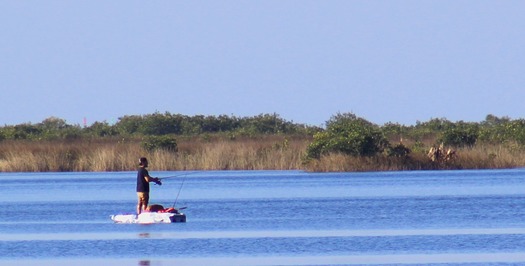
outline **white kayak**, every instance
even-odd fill
[[[134,214],[119,214],[110,216],[112,220],[116,223],[144,224],[167,223],[186,222],[186,215],[173,208],[163,209],[162,211],[154,212],[144,212],[138,215]]]

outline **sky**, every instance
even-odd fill
[[[156,112],[189,115],[222,115],[245,117],[275,113],[287,121],[321,127],[333,116],[339,113],[351,113],[380,125],[390,122],[410,125],[436,118],[443,118],[453,121],[482,122],[488,114],[515,119],[524,118],[525,78],[525,1],[433,0],[293,1],[289,0],[217,1],[159,1],[129,0],[49,1],[0,0],[0,86],[2,109],[0,125],[38,123],[49,117],[58,117],[70,124],[101,122],[116,123],[122,116],[151,114]]]

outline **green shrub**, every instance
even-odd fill
[[[472,147],[476,142],[479,135],[479,130],[478,126],[474,124],[458,123],[458,124],[444,131],[439,141],[448,146],[459,147]]]
[[[377,126],[363,119],[347,113],[334,116],[327,122],[327,129],[323,132],[315,133],[313,142],[307,147],[307,158],[319,159],[321,155],[333,152],[356,156],[373,156],[382,151],[388,146],[388,142]]]
[[[94,123],[90,126],[84,129],[84,132],[88,135],[95,137],[103,137],[114,136],[118,135],[118,132],[116,128],[111,126],[105,121],[103,122],[96,122]]]
[[[142,147],[148,151],[152,151],[160,149],[175,152],[178,150],[176,139],[166,135],[162,135],[164,136],[150,136],[148,137],[141,143]]]
[[[401,144],[395,145],[397,146],[389,147],[387,150],[387,155],[393,157],[406,157],[411,152],[409,148],[404,145],[400,143]]]

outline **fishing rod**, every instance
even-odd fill
[[[191,171],[193,172],[184,173],[176,175],[163,177],[158,178],[161,180],[169,178],[173,178],[177,177],[184,176],[192,174],[200,173],[202,171]]]
[[[193,174],[201,172],[199,171],[194,171],[192,172],[181,174],[171,176],[163,177],[157,177],[157,179],[158,180],[154,181],[155,185],[159,185],[160,186],[162,185],[162,181],[165,179],[169,178],[173,178],[181,176],[185,176],[189,174]]]

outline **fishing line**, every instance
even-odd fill
[[[184,175],[183,179],[181,183],[181,185],[178,192],[175,200],[172,206],[172,208],[174,208],[178,200],[178,198],[182,189],[185,180],[187,175]]]
[[[172,206],[174,209],[177,202],[181,191],[185,181],[186,177],[189,175],[197,173],[199,173],[202,171],[192,171],[194,172],[190,172],[176,175],[159,178],[160,179],[162,180],[168,178],[173,178],[183,176],[183,179],[180,187],[175,200]],[[184,208],[179,208],[182,209],[187,207],[182,207]]]

